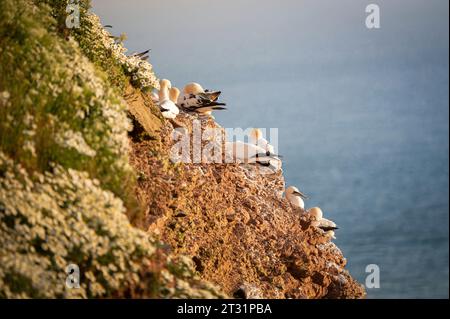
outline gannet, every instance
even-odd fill
[[[170,100],[169,94],[169,90],[171,87],[171,83],[168,79],[164,79],[160,81],[159,100],[159,106],[163,116],[169,119],[173,119],[179,114],[179,110],[176,104]]]
[[[217,102],[218,98],[221,93],[220,91],[216,91],[212,92],[203,89],[200,84],[192,82],[186,85],[183,90],[183,94],[178,98],[177,105],[184,110],[188,112],[193,112],[211,115],[213,110],[225,110],[224,106],[227,104]]]
[[[221,93],[221,91],[211,91],[207,89],[203,89],[203,87],[199,84],[194,82],[190,82],[192,83],[189,83],[184,87],[183,92],[185,94],[195,94],[204,93],[213,103],[213,101],[217,101]]]
[[[279,170],[281,167],[281,161],[280,156],[275,154],[271,154],[267,152],[262,148],[256,145],[249,143],[245,143],[241,141],[237,141],[235,142],[226,142],[225,147],[226,151],[236,160],[246,163],[251,163],[258,164],[262,166],[269,167],[275,170]]]
[[[294,186],[290,186],[286,189],[285,194],[286,199],[295,207],[304,210],[304,201],[307,197]]]
[[[322,210],[318,207],[314,207],[310,209],[309,208],[308,213],[312,221],[311,225],[320,229],[326,232],[326,234],[331,236],[331,237],[335,239],[334,232],[334,230],[338,229],[337,225],[332,221],[325,218],[323,218],[323,214]]]
[[[269,144],[267,140],[263,137],[262,131],[258,128],[254,128],[250,133],[250,140],[252,143],[261,147],[267,151],[271,153],[274,153],[274,149],[272,145]]]
[[[139,53],[134,53],[129,56],[133,57],[137,57],[141,59],[142,60],[147,60],[149,57],[148,53],[152,50],[150,49],[147,50]]]

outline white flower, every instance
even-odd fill
[[[67,129],[56,136],[55,140],[60,146],[68,148],[72,148],[76,150],[81,154],[86,156],[93,157],[97,154],[85,141],[81,133],[79,132],[75,132],[69,129]]]
[[[151,88],[159,89],[159,80],[152,71],[153,67],[148,61],[145,61],[136,56],[126,56],[125,53],[127,49],[123,47],[122,43],[117,43],[111,38],[111,34],[104,29],[100,21],[99,17],[92,13],[88,13],[86,18],[91,23],[92,27],[90,31],[96,36],[103,45],[106,48],[111,51],[112,55],[123,67],[133,81],[134,85],[141,89]]]

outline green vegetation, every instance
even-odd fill
[[[64,167],[88,172],[90,177],[99,179],[103,187],[123,198],[127,197],[122,186],[132,182],[132,172],[127,159],[128,148],[127,133],[131,126],[125,112],[126,106],[121,97],[107,84],[105,74],[95,67],[81,52],[77,42],[72,38],[62,39],[56,31],[56,22],[50,15],[45,4],[34,5],[32,1],[8,1],[0,3],[0,39],[1,43],[0,56],[0,87],[4,97],[0,111],[0,148],[13,159],[19,161],[27,170],[43,172],[49,170],[51,163],[57,163]]]
[[[0,184],[0,236],[2,243],[0,250],[0,297],[7,298],[97,297],[108,296],[121,288],[137,284],[139,280],[139,271],[144,260],[152,258],[155,248],[144,233],[132,227],[128,221],[122,201],[100,187],[98,181],[89,179],[88,174],[54,165],[52,173],[34,174],[30,177],[24,169],[0,152],[0,174],[2,178]],[[72,263],[79,265],[82,276],[80,289],[70,289],[66,287],[66,267]]]
[[[136,89],[145,91],[157,86],[157,80],[149,63],[137,57],[126,57],[124,47],[102,27],[97,16],[88,12],[89,1],[81,0],[81,28],[65,29],[66,1],[1,0],[0,5],[0,241],[0,297],[7,298],[102,297],[125,296],[128,291],[134,296],[161,297],[186,296],[215,296],[214,289],[198,283],[191,271],[189,276],[181,278],[165,269],[150,270],[158,250],[158,244],[150,240],[147,234],[131,226],[126,214],[132,215],[137,205],[133,192],[136,177],[128,161],[128,133],[131,128],[122,94],[130,82]],[[66,288],[66,267],[72,263],[79,265],[82,276],[80,289]],[[201,287],[194,291],[191,284]],[[143,285],[148,288],[138,290]]]

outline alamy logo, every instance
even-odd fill
[[[68,0],[68,3],[66,7],[66,13],[68,14],[66,18],[66,27],[70,29],[77,28],[81,27],[80,26],[80,13],[79,0]]]
[[[209,164],[236,163],[255,164],[259,169],[259,173],[268,174],[278,171],[281,167],[281,161],[277,152],[278,140],[278,128],[265,129],[219,128],[202,128],[201,121],[194,119],[191,133],[185,128],[178,128],[173,131],[172,136],[174,143],[170,152],[170,160],[175,163],[198,164]],[[267,130],[270,134],[270,144],[263,136],[267,134]]]
[[[371,289],[376,288],[380,288],[380,270],[378,265],[374,264],[370,264],[366,266],[365,272],[370,274],[366,276],[365,284],[366,288]]]
[[[376,4],[370,4],[366,6],[365,12],[368,13],[368,14],[365,21],[366,27],[369,29],[379,29],[380,27],[380,7]]]
[[[66,272],[67,276],[66,279],[66,287],[70,289],[79,288],[80,288],[80,270],[78,265],[74,264],[69,264],[66,268]]]

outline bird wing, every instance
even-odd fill
[[[332,221],[324,218],[320,220],[319,224],[319,228],[325,231],[338,229],[337,225]]]
[[[221,91],[213,91],[205,90],[205,93],[202,94],[205,94],[207,96],[210,101],[217,101],[220,95],[221,95]]]
[[[271,160],[266,161],[262,161],[259,160],[255,161],[255,163],[264,167],[269,167],[271,170],[276,171],[280,168],[280,166],[276,166],[272,164]]]
[[[308,199],[308,197],[303,193],[299,191],[294,191],[293,194],[299,196],[303,199]]]
[[[199,112],[201,113],[216,110],[226,110],[226,108],[217,106],[202,106],[200,107],[190,108],[189,111],[194,112]]]
[[[226,106],[226,103],[213,102],[209,101],[201,100],[203,101],[199,102],[199,105],[196,105],[192,106],[193,108],[208,107],[222,106]]]
[[[318,227],[324,231],[327,231],[334,230],[338,229],[338,227],[326,226],[320,226]]]
[[[132,56],[142,57],[146,55],[150,52],[150,49],[147,50],[140,53],[133,54]]]
[[[269,152],[260,152],[262,153],[257,153],[250,158],[253,158],[262,160],[266,158],[270,159],[274,159],[278,160],[283,157],[282,156],[277,154],[272,154]]]
[[[212,110],[222,110],[226,108],[220,107],[226,105],[225,103],[221,103],[209,100],[209,98],[203,94],[192,94],[186,95],[178,101],[178,105],[184,109],[188,111],[195,112],[202,112]],[[204,109],[206,108],[212,108],[210,109]]]

